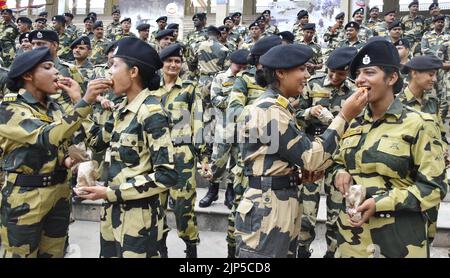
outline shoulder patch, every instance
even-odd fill
[[[13,102],[17,100],[17,96],[4,96],[2,102]]]
[[[276,102],[279,105],[285,108],[287,108],[289,104],[289,101],[285,98],[281,96],[278,96]]]
[[[351,136],[362,134],[362,128],[363,127],[359,126],[355,128],[351,128],[349,129],[343,134],[342,139],[344,139]]]

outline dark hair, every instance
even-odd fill
[[[378,66],[385,74],[385,80],[390,76],[394,74],[395,73],[397,73],[398,77],[398,78],[396,82],[393,87],[394,91],[395,94],[399,93],[402,89],[404,84],[399,72],[399,69],[395,67],[387,66]]]
[[[160,85],[160,77],[157,72],[151,69],[136,62],[130,60],[126,58],[122,58],[129,68],[136,67],[139,69],[139,76],[141,77],[142,85],[150,90],[155,90],[159,89]]]
[[[247,62],[248,64],[256,66],[259,62],[259,58],[260,56],[252,54],[249,54],[247,57]]]
[[[276,77],[276,75],[275,70],[270,68],[264,67],[263,69],[259,69],[256,71],[255,78],[257,84],[262,87],[272,86],[273,87],[278,87],[279,83]]]
[[[21,76],[17,78],[13,78],[15,79],[8,78],[6,83],[6,87],[12,92],[17,92],[22,88],[24,87],[24,82]]]

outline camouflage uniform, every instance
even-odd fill
[[[299,44],[303,44],[308,46],[313,50],[313,54],[312,58],[307,62],[309,62],[316,65],[321,64],[323,63],[321,46],[313,41],[307,43],[303,41]],[[312,70],[308,70],[311,76],[315,74],[316,70],[314,69],[310,69]]]
[[[73,110],[73,104],[71,99],[68,94],[64,91],[63,90],[59,90],[57,94],[52,94],[50,97],[56,100],[57,103],[62,106],[62,107],[65,112],[69,112]],[[64,61],[62,61],[58,58],[57,57],[54,61],[54,65],[61,75],[65,77],[68,77],[72,78],[73,76],[71,72],[70,68],[75,66],[71,64]]]
[[[74,60],[72,49],[71,50],[70,46],[75,39],[76,39],[74,35],[72,35],[68,32],[64,32],[60,34],[58,34],[59,38],[59,44],[57,54],[59,58],[63,60],[70,61]]]
[[[10,94],[4,98],[0,106],[1,119],[0,138],[0,143],[3,149],[4,167],[6,174],[6,183],[1,190],[1,224],[0,231],[3,248],[3,257],[63,257],[65,243],[68,232],[70,210],[69,205],[69,198],[71,190],[68,184],[68,170],[61,166],[67,154],[68,141],[72,135],[81,125],[82,119],[87,117],[93,109],[83,100],[78,102],[72,113],[66,113],[51,98],[47,98],[47,107],[41,104],[28,92],[24,91],[19,94]]]
[[[114,40],[117,34],[121,33],[121,26],[120,22],[111,22],[106,28],[106,32],[105,37],[109,39],[110,40]]]
[[[266,89],[256,84],[255,78],[256,68],[253,67],[237,74],[232,90],[228,98],[228,105],[226,109],[227,113],[227,132],[233,132],[233,138],[236,131],[236,123],[240,123],[246,113],[244,110],[256,101]],[[248,186],[248,177],[244,176],[243,171],[244,163],[239,149],[237,164],[230,170],[233,175],[233,187],[235,195],[231,212],[228,218],[227,245],[231,247],[236,247],[235,234],[235,226],[236,210],[243,196],[245,190]]]
[[[422,38],[421,45],[422,54],[427,55],[434,55],[441,59],[445,62],[445,61],[449,61],[448,49],[450,45],[450,35],[446,33],[437,34],[435,30],[424,33]],[[440,102],[440,108],[441,118],[445,119],[448,113],[449,106],[448,101],[448,84],[447,78],[448,70],[439,69],[437,73],[437,81],[434,87],[435,92]]]
[[[103,64],[107,62],[107,53],[105,53],[106,46],[107,47],[110,43],[110,41],[102,38],[103,39],[95,39],[95,38],[91,41],[92,43],[92,53],[90,59],[91,63],[95,65]]]
[[[387,37],[389,34],[388,28],[388,24],[384,21],[378,23],[374,26],[373,31],[375,33],[379,36],[383,37]]]
[[[344,102],[355,90],[355,86],[348,79],[343,82],[341,86],[337,88],[331,85],[327,75],[321,75],[310,79],[304,93],[300,96],[299,109],[296,114],[297,118],[305,128],[305,131],[311,141],[314,137],[322,134],[328,126],[328,124],[323,123],[318,119],[310,115],[310,109],[316,105],[320,105],[330,111],[335,117],[339,113]],[[310,246],[315,237],[315,229],[320,198],[320,185],[312,183],[310,184],[304,184],[300,192],[300,200],[303,205],[303,211],[299,236],[299,247],[305,252],[309,252]],[[331,179],[328,172],[325,177],[324,187],[326,195],[327,212],[326,231],[327,252],[331,255],[336,251],[337,245],[336,235],[337,231],[336,221],[343,201],[342,194],[333,187]]]
[[[250,40],[244,43],[240,46],[240,49],[245,49],[250,50],[253,46],[256,43],[252,41],[254,40]]]
[[[342,40],[344,40],[345,36],[345,33],[344,26],[342,26],[334,32],[332,32],[332,26],[330,26],[324,34],[323,37],[324,41],[326,42],[329,49],[333,49],[337,47]]]
[[[405,25],[405,30],[403,35],[411,44],[411,50],[414,55],[420,55],[421,52],[420,47],[421,39],[423,34],[425,30],[425,17],[421,15],[419,15],[414,18],[413,19],[411,15],[406,15],[401,18],[401,22]]]
[[[362,43],[366,43],[370,37],[377,36],[378,34],[376,31],[372,30],[368,27],[364,25],[360,24],[360,28],[358,32],[358,38]]]
[[[90,31],[86,29],[81,30],[80,28],[77,32],[77,37],[85,36],[90,37],[88,38],[92,41],[94,37],[94,35],[93,31]]]
[[[2,59],[4,67],[9,67],[14,59],[16,51],[15,44],[16,37],[20,34],[15,23],[11,21],[7,23],[3,21],[0,24],[0,58]]]
[[[200,242],[196,216],[194,212],[196,197],[196,184],[195,175],[197,167],[197,158],[201,153],[201,144],[196,144],[195,140],[201,131],[202,125],[201,114],[202,116],[202,105],[200,97],[195,84],[191,81],[184,81],[179,77],[169,92],[164,86],[164,81],[162,78],[160,90],[155,91],[155,95],[160,96],[162,104],[168,113],[170,118],[169,127],[172,141],[174,146],[175,160],[175,168],[178,174],[178,185],[176,189],[171,189],[162,196],[163,200],[163,205],[167,210],[167,204],[168,192],[175,201],[175,206],[174,211],[178,235],[187,245],[195,245]],[[164,232],[168,232],[168,227]]]
[[[339,47],[354,47],[359,50],[366,44],[362,42],[359,39],[355,42],[351,42],[346,39],[346,40],[340,42]]]
[[[234,33],[236,32],[241,38],[241,39],[245,40],[248,36],[249,31],[247,27],[242,25],[238,25],[240,26],[234,26],[232,30],[233,34]]]
[[[186,58],[186,62],[188,65],[189,69],[191,73],[190,75],[190,79],[198,81],[198,66],[194,61],[194,54],[200,43],[204,41],[208,40],[207,28],[205,28],[199,31],[196,30],[189,33],[187,35],[184,42],[183,43],[186,47],[184,51],[184,57]]]
[[[309,171],[324,170],[329,164],[330,158],[337,148],[337,142],[344,131],[345,121],[340,116],[335,120],[321,138],[311,142],[300,129],[295,118],[294,110],[287,99],[282,96],[275,90],[269,89],[251,106],[252,113],[246,117],[241,136],[245,141],[242,154],[245,164],[245,175],[249,177],[250,183],[237,209],[235,234],[236,238],[238,257],[251,257],[255,258],[295,256],[296,252],[302,208],[299,204],[298,167],[302,167]],[[271,130],[270,134],[266,134],[267,130]]]
[[[270,26],[266,26],[265,30],[265,34],[268,35],[277,35],[279,32],[278,28],[276,27],[278,26],[272,25],[268,25]]]
[[[84,93],[87,89],[88,82],[96,78],[95,75],[94,66],[89,60],[85,60],[84,64],[80,66],[75,66],[76,70],[77,69],[81,76],[81,78],[76,78],[81,80],[76,80],[80,85]],[[73,76],[77,74],[74,68],[70,70],[73,72]]]
[[[237,50],[239,45],[243,39],[240,34],[236,31],[234,30],[230,30],[228,36],[228,41],[233,45],[235,50]]]
[[[424,22],[425,26],[425,32],[429,31],[433,31],[434,29],[434,24],[433,20],[434,20],[436,16],[431,16],[433,17],[426,18]],[[450,17],[446,15],[444,15],[445,17],[444,24],[444,28],[445,32],[448,32],[450,27]],[[440,16],[439,14],[438,16]]]
[[[97,125],[84,127],[89,131],[89,144],[95,151],[100,151],[110,148],[105,160],[110,162],[108,177],[107,200],[101,212],[101,257],[133,257],[146,258],[159,256],[158,243],[161,239],[163,234],[163,221],[165,214],[160,202],[159,194],[172,187],[177,185],[177,174],[174,168],[174,150],[171,142],[168,118],[161,105],[158,97],[148,89],[144,89],[129,104],[126,97],[103,128]]]
[[[73,23],[69,25],[66,25],[65,29],[71,33],[74,34],[78,33],[77,32],[77,28]]]
[[[337,257],[388,257],[392,258],[415,257],[429,257],[429,244],[427,238],[427,225],[429,221],[426,211],[438,205],[447,192],[447,182],[445,176],[445,167],[442,144],[438,127],[429,115],[402,105],[397,98],[382,117],[375,122],[368,107],[363,114],[352,121],[340,144],[339,152],[335,157],[334,175],[344,170],[350,173],[355,184],[362,185],[366,190],[366,198],[375,198],[376,212],[369,220],[360,227],[352,227],[349,222],[349,218],[344,209],[340,212],[338,223],[339,228]]]
[[[125,33],[122,31],[115,35],[114,41],[117,41],[123,38],[129,37],[133,37],[137,38],[137,37],[134,33],[130,32],[129,33]]]
[[[384,22],[380,19],[374,20],[371,18],[370,17],[367,21],[366,26],[373,31],[375,31],[376,27],[378,24]]]
[[[429,92],[425,92],[422,97],[421,101],[419,102],[412,93],[408,86],[396,97],[405,105],[411,107],[419,111],[430,114],[433,118],[439,127],[442,141],[444,148],[446,152],[448,143],[446,137],[446,132],[444,124],[440,114],[439,108],[440,106],[438,98],[434,96]],[[434,239],[436,232],[436,228],[439,205],[426,211],[429,218],[428,229],[428,233],[429,243],[431,244]]]
[[[303,43],[304,39],[304,34],[303,27],[298,26],[300,25],[295,26],[294,24],[294,28],[298,28],[293,32],[295,36],[294,41],[294,43],[299,43],[299,44]],[[316,43],[318,42],[317,32],[314,36],[312,41]]]

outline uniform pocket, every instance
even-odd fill
[[[126,166],[132,167],[137,166],[139,163],[139,156],[140,148],[142,147],[143,143],[138,141],[138,135],[134,134],[121,134],[120,141],[120,145],[118,150],[120,157],[121,161],[125,163]]]
[[[341,150],[353,148],[357,146],[360,140],[361,136],[359,135],[354,135],[356,136],[351,136],[343,139],[342,142],[341,146]]]
[[[253,202],[247,199],[243,199],[240,203],[236,210],[237,211],[236,218],[236,230],[246,233],[251,233],[252,231],[252,225],[253,221],[252,217],[254,204]]]
[[[410,155],[410,147],[408,143],[399,138],[384,137],[380,139],[379,144],[377,148],[378,151],[388,154],[401,157],[407,156],[408,158]]]

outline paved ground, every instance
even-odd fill
[[[77,221],[71,225],[69,233],[70,235],[70,249],[69,254],[65,257],[72,258],[97,258],[99,253],[99,222],[81,221]],[[227,254],[227,250],[225,238],[225,232],[212,232],[200,231],[201,242],[198,248],[198,254],[200,258],[225,258]],[[169,233],[167,244],[168,242],[169,257],[174,258],[184,258],[185,244],[177,237],[175,229]],[[324,255],[326,249],[326,245],[324,237],[324,232],[320,228],[317,232],[319,240],[315,240],[312,245],[313,253],[312,257],[319,258]],[[432,258],[448,258],[446,248],[432,248],[431,253]]]

